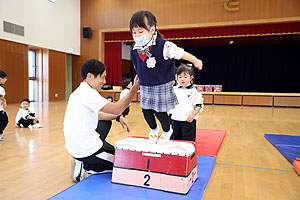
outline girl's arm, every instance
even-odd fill
[[[165,60],[170,59],[183,59],[188,61],[194,64],[194,66],[200,70],[201,70],[203,65],[201,60],[198,59],[193,55],[183,50],[185,49],[178,47],[177,46],[177,45],[172,42],[168,41],[166,41],[164,45],[163,52],[163,56]]]
[[[197,69],[201,70],[203,66],[202,61],[198,59],[193,55],[185,51],[184,52],[182,58],[183,59],[188,61],[194,64],[194,65]]]

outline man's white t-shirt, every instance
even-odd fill
[[[98,113],[109,101],[101,96],[98,91],[89,86],[86,82],[81,82],[80,86],[73,92],[70,96],[65,115],[64,121],[64,125],[65,147],[72,156],[76,158],[81,158],[89,156],[93,154],[97,151],[102,147],[103,143],[100,139],[99,134],[95,131],[97,127],[98,121]]]
[[[5,90],[1,85],[0,87],[0,94],[3,98],[4,97],[6,93],[5,94]],[[1,99],[0,101],[0,111],[3,111],[4,110]]]

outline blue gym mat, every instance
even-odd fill
[[[273,134],[265,134],[265,136],[270,143],[279,150],[281,154],[283,154],[293,165],[293,163],[296,159],[296,157],[300,158],[300,136],[283,135]]]
[[[121,184],[111,183],[112,173],[98,174],[92,175],[85,179],[50,198],[52,200],[56,200],[60,199],[65,200],[72,199],[90,199],[113,200],[131,200],[135,199],[144,200],[163,199],[182,200],[200,200],[202,196],[207,184],[214,167],[216,160],[215,156],[211,157],[207,156],[197,156],[198,178],[192,186],[190,190],[186,195],[167,192],[159,190],[151,189],[135,186],[123,185]]]

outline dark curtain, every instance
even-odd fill
[[[165,38],[179,44],[177,46],[183,46],[188,51],[200,58],[204,61],[204,69],[197,72],[196,80],[195,84],[214,85],[223,85],[223,91],[256,92],[300,92],[300,87],[298,78],[299,74],[299,44],[300,22],[292,23],[266,24],[241,26],[215,27],[181,29],[161,30],[161,33],[165,35]],[[105,63],[108,68],[107,84],[116,85],[121,85],[122,77],[121,42],[133,42],[131,32],[115,32],[105,33]],[[274,40],[281,40],[288,41],[288,44],[274,44]],[[233,46],[228,46],[228,40],[232,38],[236,41]],[[192,47],[187,43],[194,43]]]
[[[212,38],[216,39],[220,38],[237,37],[261,36],[274,35],[299,34],[300,30],[300,22],[294,22],[290,23],[268,24],[258,24],[252,25],[234,26],[210,27],[196,28],[174,29],[163,30],[159,30],[165,37],[165,39],[170,40],[198,39],[212,39]],[[129,31],[125,32],[113,32],[105,33],[105,42],[131,42],[133,41],[131,33]]]
[[[294,44],[286,44],[240,45],[189,47],[185,47],[184,49],[202,60],[204,64],[203,71],[195,70],[196,73],[195,84],[204,85],[223,85],[223,91],[238,92],[281,92],[300,93],[300,43]],[[180,61],[175,64],[177,65],[185,61]]]
[[[107,68],[106,72],[107,70],[106,84],[111,85],[117,86],[121,86],[122,84],[122,51],[121,42],[113,42],[111,43],[105,43],[105,64]]]

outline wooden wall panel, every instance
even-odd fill
[[[102,97],[107,98],[108,96],[112,96],[115,103],[117,101],[120,99],[120,94],[122,90],[101,90],[100,93]],[[140,99],[140,93],[138,92],[132,99],[132,101],[139,101]]]
[[[66,54],[64,53],[51,50],[49,50],[49,97],[49,101],[61,100],[65,100],[66,98]]]
[[[268,106],[273,106],[273,97],[271,96],[243,96],[243,104],[241,105],[251,105]]]
[[[83,57],[81,56],[74,56],[73,54],[72,59],[72,91],[74,91],[80,84],[82,80],[80,73],[80,69],[84,61],[85,61]]]
[[[9,41],[4,40],[0,40],[0,69],[7,73],[7,81],[4,86],[5,90],[6,90],[6,94],[5,98],[6,98],[8,104],[13,103],[18,103],[24,98],[28,98],[28,88],[29,84],[28,79],[28,45],[21,44]]]
[[[130,75],[131,73],[131,64],[132,66],[131,60],[128,60],[122,59],[122,73],[125,74]]]
[[[120,92],[116,93],[115,92],[115,96],[114,94],[115,98],[114,101],[118,101],[120,98],[120,93],[122,92],[118,93]]]
[[[235,12],[229,12],[225,10],[223,5],[226,0],[184,0],[186,1],[178,0],[150,0],[132,0],[128,1],[118,0],[90,0],[88,1],[81,1],[81,5],[83,13],[83,24],[88,23],[95,28],[103,29],[126,28],[128,29],[129,20],[133,13],[139,10],[149,10],[156,15],[158,23],[158,27],[162,26],[185,26],[188,24],[204,24],[229,22],[233,24],[238,21],[259,20],[281,18],[300,17],[300,0],[287,0],[283,1],[275,0],[250,0],[230,0],[233,2],[239,1],[239,11]]]
[[[109,90],[104,90],[100,91],[101,96],[105,98],[109,97],[107,96],[112,96],[113,100],[116,101],[116,96],[115,98],[116,93],[119,93],[119,95],[121,91],[115,92],[117,91]]]
[[[43,76],[42,77],[42,84],[43,88],[42,93],[42,101],[49,101],[49,50],[47,49],[43,49],[42,52],[43,61],[41,62],[43,63],[42,72]]]
[[[204,104],[213,104],[213,95],[204,95],[203,93]]]
[[[72,90],[74,91],[79,85],[82,80],[81,76],[80,75],[80,69],[82,65],[86,60],[91,59],[99,59],[99,35],[98,24],[100,19],[96,18],[96,14],[94,14],[99,12],[95,6],[96,1],[85,1],[81,0],[81,32],[80,36],[81,44],[81,55],[79,56],[73,56],[72,59]],[[82,29],[84,27],[91,27],[92,29],[92,37],[90,38],[83,38]],[[104,62],[105,61],[100,59],[100,60]]]
[[[290,97],[274,96],[274,106],[281,106],[296,107],[300,107],[300,97]]]
[[[241,105],[242,103],[242,96],[238,95],[214,95],[214,104],[231,105]]]

